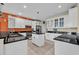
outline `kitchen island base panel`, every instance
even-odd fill
[[[44,39],[44,34],[32,34],[32,43],[40,47],[40,46],[44,46],[45,40],[44,41],[45,37]]]

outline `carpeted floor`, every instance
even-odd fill
[[[28,55],[54,55],[54,42],[52,41],[45,40],[47,41],[45,41],[45,45],[41,47],[39,47],[33,44],[31,40],[28,40]]]

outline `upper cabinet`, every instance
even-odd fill
[[[32,21],[30,20],[23,19],[10,16],[8,18],[8,28],[25,28],[26,24],[27,26],[31,26],[32,25]]]
[[[25,24],[24,21],[25,23],[24,19],[16,18],[15,21],[15,28],[25,28]]]
[[[15,28],[15,18],[11,16],[8,16],[8,28]]]
[[[15,23],[15,28],[25,28],[25,26],[31,26],[32,22],[31,24],[31,20],[22,19],[18,18],[16,18]]]
[[[79,7],[77,7],[69,9],[68,13],[67,11],[66,14],[64,14],[54,17],[50,18],[46,20],[47,24],[47,29],[53,30],[52,29],[56,28],[60,29],[61,28],[77,28],[78,27],[79,17]]]
[[[53,20],[54,24],[53,23],[54,27],[52,28],[60,28],[65,26],[65,16],[59,16],[61,17],[57,17]]]
[[[49,28],[54,27],[53,23],[53,21],[54,23],[53,18],[49,19],[47,19],[46,24],[47,27]]]
[[[68,24],[72,27],[77,27],[78,22],[77,24],[78,20],[79,14],[79,8],[77,7],[76,7],[74,8],[69,9],[69,20],[70,24]]]
[[[66,25],[65,21],[67,18],[66,17],[68,16],[64,15],[64,16],[55,17],[50,19],[47,19],[46,23],[47,21],[47,28],[60,28],[65,26]]]

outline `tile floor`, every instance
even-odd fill
[[[47,41],[45,41],[45,45],[41,47],[39,47],[33,44],[31,40],[28,40],[28,53],[27,51],[28,55],[54,55],[54,42],[52,41],[45,40]]]

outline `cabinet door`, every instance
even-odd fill
[[[75,26],[73,27],[77,26],[78,16],[78,8],[76,7],[69,10],[69,18],[70,22],[69,20],[70,24],[68,24],[72,27]]]
[[[64,42],[58,41],[54,41],[55,43],[55,54],[58,55],[79,55],[79,46],[77,45],[72,44]]]
[[[34,34],[32,34],[32,42],[36,42],[37,41],[36,38],[37,36]]]
[[[9,18],[8,21],[8,28],[15,28],[15,19],[13,18]]]
[[[0,55],[3,55],[4,53],[4,44],[3,43],[4,39],[0,39]]]
[[[27,20],[23,19],[24,23],[24,25],[32,26],[30,25],[32,25],[32,21],[31,20]]]
[[[25,24],[24,21],[25,23],[24,19],[16,18],[15,23],[15,28],[25,28]]]
[[[14,42],[14,43],[5,44],[5,55],[26,55],[27,53],[27,40],[23,40],[23,41]]]
[[[45,33],[45,37],[48,41],[49,38],[48,33]]]

